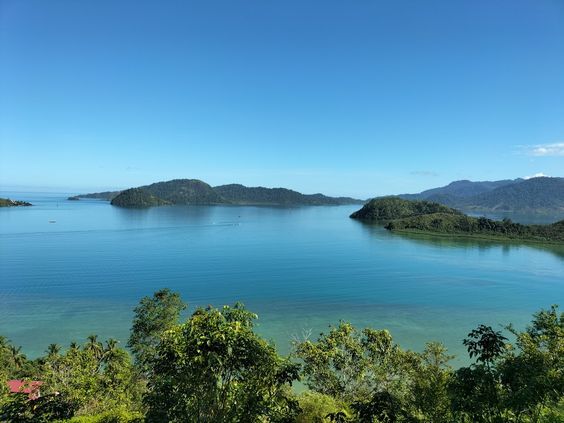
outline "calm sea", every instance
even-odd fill
[[[126,344],[133,308],[140,298],[166,286],[180,293],[190,306],[223,305],[240,301],[259,315],[258,332],[275,342],[281,351],[289,352],[292,340],[315,336],[343,319],[361,327],[387,328],[402,347],[421,350],[427,340],[442,341],[457,357],[455,365],[467,361],[461,341],[480,322],[498,328],[510,322],[523,329],[535,311],[555,303],[564,304],[564,249],[395,235],[379,227],[366,225],[347,218],[359,206],[277,208],[273,207],[178,206],[136,210],[120,209],[98,200],[65,201],[67,194],[1,193],[2,197],[31,200],[36,206],[0,209],[0,333],[20,345],[31,358],[42,353],[51,342],[66,345],[73,340],[82,341],[90,334],[116,338]]]

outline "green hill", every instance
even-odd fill
[[[367,221],[376,222],[386,222],[391,220],[435,213],[440,213],[458,215],[462,214],[458,211],[440,204],[427,201],[412,201],[403,199],[399,197],[384,197],[371,200],[359,210],[350,215],[351,218]]]
[[[111,204],[115,206],[133,208],[140,208],[172,204],[170,202],[163,200],[140,188],[132,188],[122,192],[111,200]]]

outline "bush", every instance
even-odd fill
[[[333,397],[319,393],[310,391],[306,391],[299,395],[298,400],[301,411],[296,418],[295,423],[321,423],[330,422],[329,415],[343,412],[348,416],[350,416],[350,412],[345,405],[345,404],[338,401]]]

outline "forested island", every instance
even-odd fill
[[[32,206],[32,204],[28,202],[24,201],[11,200],[11,199],[4,198],[0,198],[0,207],[11,207],[28,206]]]
[[[84,198],[108,200],[113,205],[121,207],[147,207],[163,205],[268,205],[279,206],[360,204],[364,201],[346,197],[331,197],[320,194],[304,194],[285,188],[248,187],[238,184],[232,184],[213,187],[203,181],[195,179],[178,179],[169,181],[159,182],[123,191],[111,191],[73,196],[68,199],[77,199]]]
[[[559,243],[564,243],[564,220],[549,225],[526,225],[513,222],[509,219],[497,221],[483,217],[474,217],[468,216],[457,210],[434,202],[426,201],[406,200],[399,197],[385,197],[371,200],[359,210],[351,214],[351,218],[384,225],[386,229],[396,232],[414,232],[454,236],[461,236],[490,239],[516,240],[528,242]]]
[[[187,306],[177,293],[163,289],[141,300],[135,309],[127,350],[112,338],[104,341],[91,334],[84,343],[73,342],[66,348],[51,343],[42,357],[31,360],[6,338],[0,336],[0,421],[8,423],[38,422],[99,423],[263,422],[296,423],[341,422],[357,423],[374,422],[421,423],[484,422],[554,423],[564,421],[564,316],[556,306],[535,313],[530,325],[523,331],[508,325],[503,332],[484,325],[476,326],[463,341],[470,358],[470,365],[456,369],[449,365],[452,357],[441,343],[429,342],[418,352],[400,348],[388,330],[369,328],[360,329],[342,321],[314,339],[295,340],[291,356],[281,356],[274,345],[259,336],[254,329],[257,316],[240,304],[233,306],[198,308],[186,319],[181,318]],[[308,388],[296,390],[291,386],[299,380]]]

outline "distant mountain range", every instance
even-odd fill
[[[548,177],[536,177],[538,178],[492,181],[486,181],[474,182],[466,180],[456,181],[445,186],[424,191],[418,194],[403,194],[398,197],[410,200],[425,200],[439,203],[451,207],[464,210],[512,212],[559,212],[564,211],[564,178]]]
[[[110,200],[112,205],[123,207],[146,207],[170,204],[187,205],[214,205],[218,204],[245,205],[328,205],[361,204],[365,201],[344,197],[329,197],[322,194],[305,195],[289,189],[281,188],[248,187],[237,184],[225,185],[214,187],[200,180],[192,179],[178,179],[164,182],[159,182],[148,185],[121,191],[111,191],[79,195],[68,198],[72,200],[84,198]]]

